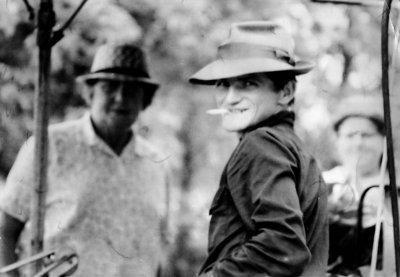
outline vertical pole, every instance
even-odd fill
[[[38,27],[37,42],[39,49],[39,62],[38,83],[36,87],[35,96],[34,114],[35,124],[34,135],[35,139],[34,162],[34,187],[31,208],[31,214],[32,226],[30,255],[34,255],[43,250],[44,221],[45,211],[45,204],[47,188],[47,161],[48,139],[48,108],[49,86],[49,77],[51,61],[51,49],[50,40],[53,27],[55,23],[55,13],[54,15],[52,0],[41,0],[38,13],[37,25]],[[32,263],[29,276],[33,276],[41,269],[41,262]]]
[[[388,164],[390,184],[390,194],[393,220],[394,242],[395,250],[396,276],[400,277],[400,242],[399,221],[398,198],[396,179],[395,168],[394,150],[391,119],[390,104],[389,81],[389,44],[388,46],[390,12],[392,0],[385,0],[382,15],[382,22],[381,39],[382,47],[381,51],[382,55],[382,88],[384,111],[384,115],[387,140],[387,146]]]

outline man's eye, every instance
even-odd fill
[[[365,132],[355,131],[356,132],[351,132],[344,135],[348,138],[351,139],[352,139],[356,137],[360,137],[366,139],[368,139],[373,137],[377,134],[375,133],[369,133]]]
[[[248,87],[252,87],[257,86],[257,83],[252,81],[246,81],[245,86]]]
[[[253,88],[257,86],[257,83],[253,81],[249,80],[245,80],[241,82],[238,85],[239,88],[244,89],[248,89]]]
[[[108,82],[103,82],[101,83],[101,87],[104,91],[108,92],[112,92],[113,91],[117,88],[118,84],[117,82],[111,81],[106,81]]]
[[[229,88],[230,84],[228,81],[224,80],[219,80],[221,81],[216,82],[216,87],[219,88]]]
[[[348,138],[353,138],[360,135],[360,132],[351,132],[344,135]]]

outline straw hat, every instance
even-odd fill
[[[384,128],[383,101],[381,97],[373,95],[355,94],[356,95],[349,96],[343,99],[339,104],[333,115],[332,121],[334,130],[337,131],[342,123],[349,117],[364,117],[369,119],[373,121],[377,126],[380,132],[383,134]]]
[[[77,77],[77,82],[87,82],[93,80],[104,79],[111,80],[128,81],[144,83],[149,85],[155,91],[159,86],[159,84],[152,80],[149,75],[144,52],[139,47],[127,42],[122,42],[120,43],[110,43],[100,46],[95,55],[90,71],[90,73]]]
[[[296,60],[294,56],[294,40],[282,26],[276,23],[268,21],[251,21],[247,22],[235,23],[231,25],[228,39],[218,47],[217,54],[217,59],[204,67],[188,79],[192,83],[209,85],[214,84],[216,80],[235,77],[251,73],[266,72],[289,72],[296,75],[307,73],[313,68],[313,64],[309,62]]]

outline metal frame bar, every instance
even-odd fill
[[[390,106],[389,59],[389,27],[390,15],[392,0],[385,0],[383,7],[381,29],[381,39],[382,71],[382,90],[384,114],[387,142],[388,167],[390,184],[391,207],[392,207],[393,224],[395,251],[396,277],[400,277],[400,243],[398,199],[394,152],[394,147],[392,129]]]
[[[338,4],[349,5],[365,6],[376,7],[382,7],[384,1],[380,0],[310,0],[313,2],[325,4],[324,3]],[[400,8],[400,6],[399,4],[395,4],[394,6],[393,4],[393,8]]]

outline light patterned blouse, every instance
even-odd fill
[[[74,277],[103,276],[155,276],[158,266],[163,255],[163,245],[168,216],[168,191],[166,161],[150,144],[138,135],[134,135],[119,157],[95,133],[88,113],[81,119],[53,125],[49,129],[49,148],[48,191],[46,201],[46,210],[44,244],[45,249],[64,247],[72,248],[79,255],[79,265]],[[20,258],[26,257],[30,238],[30,207],[33,178],[33,138],[30,138],[23,146],[7,179],[6,185],[0,193],[0,209],[21,221],[26,223],[20,238],[19,251]]]
[[[330,170],[323,172],[324,181],[330,186],[330,193],[328,198],[330,215],[331,222],[337,222],[342,224],[355,226],[357,223],[357,209],[359,204],[361,193],[370,187],[380,185],[381,182],[379,174],[371,176],[367,178],[359,178],[356,185],[351,185],[351,174],[342,166],[337,166]],[[373,188],[368,190],[363,203],[363,227],[370,227],[375,225],[379,202],[381,201],[381,196],[378,188]],[[387,176],[385,176],[384,184],[387,184]]]

